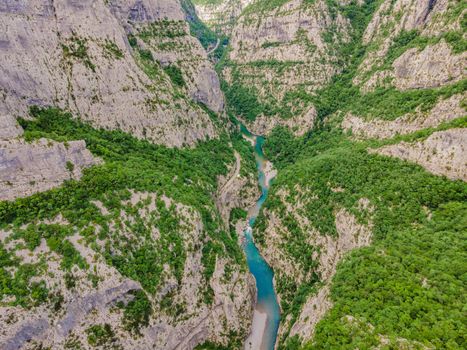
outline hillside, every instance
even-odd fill
[[[129,348],[152,349],[193,348],[205,341],[237,348],[249,333],[254,297],[254,283],[248,272],[236,233],[228,228],[231,208],[249,208],[257,194],[254,159],[249,143],[232,131],[224,114],[224,100],[217,75],[201,42],[192,33],[192,23],[186,20],[188,14],[178,1],[0,1],[1,52],[0,151],[0,310],[0,349],[51,349]],[[235,166],[240,174],[230,181]]]
[[[295,139],[288,128],[275,128],[267,139],[266,154],[280,170],[255,232],[255,237],[266,259],[275,270],[276,288],[283,311],[279,334],[280,348],[293,349],[303,346],[307,349],[350,348],[464,348],[465,342],[461,306],[465,301],[465,287],[460,276],[465,255],[461,242],[465,238],[467,145],[465,98],[465,6],[455,1],[437,2],[386,1],[359,5],[334,3],[336,13],[345,13],[354,33],[353,40],[340,48],[351,57],[344,71],[335,75],[330,83],[310,98],[317,111],[316,128]]]
[[[271,350],[276,338],[275,349],[297,350],[326,349],[463,349],[467,347],[465,312],[466,298],[467,180],[466,3],[455,0],[0,0],[0,349],[52,349]]]

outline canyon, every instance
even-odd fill
[[[467,237],[466,8],[462,1],[454,0],[0,0],[0,349],[253,349],[462,349],[467,343],[462,311],[466,295],[462,277],[466,255],[463,243]]]

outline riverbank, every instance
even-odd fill
[[[252,231],[256,218],[267,197],[271,180],[275,177],[277,173],[272,164],[264,158],[262,147],[264,141],[264,137],[252,135],[247,129],[243,136],[253,143],[258,172],[258,182],[261,189],[261,194],[254,206],[249,209],[247,225],[243,229],[241,237],[242,245],[246,256],[249,269],[256,280],[257,300],[253,316],[251,332],[245,343],[245,350],[273,350],[275,345],[280,319],[280,309],[274,289],[274,274],[271,268],[263,258],[254,243]]]
[[[263,340],[264,338],[268,320],[268,316],[265,310],[259,305],[257,305],[254,311],[252,325],[252,331],[245,343],[245,350],[268,350],[264,347]]]

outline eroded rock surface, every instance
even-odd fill
[[[299,98],[302,93],[311,93],[323,86],[341,69],[331,48],[331,44],[324,41],[323,37],[332,29],[339,33],[338,40],[344,42],[348,41],[347,29],[348,21],[338,12],[332,17],[326,2],[321,0],[312,3],[299,0],[290,0],[278,5],[268,5],[263,2],[251,3],[242,13],[232,31],[228,61],[222,73],[223,77],[227,83],[237,89],[241,86],[249,90],[248,94],[257,97],[259,103],[269,107],[280,106],[283,110],[265,115],[257,115],[255,120],[244,120],[249,129],[256,133],[266,134],[276,125],[288,126],[297,135],[301,135],[312,127],[315,114],[315,109],[309,101]],[[290,94],[296,91],[296,95]]]
[[[293,325],[290,332],[290,336],[298,335],[304,342],[312,339],[316,325],[332,307],[332,302],[330,299],[330,286],[332,278],[336,271],[337,265],[344,255],[354,249],[370,245],[372,236],[371,227],[371,223],[368,225],[358,223],[355,217],[344,209],[336,213],[335,223],[338,233],[338,238],[327,236],[316,236],[314,245],[321,248],[319,258],[320,263],[318,269],[321,275],[321,279],[324,285],[317,293],[309,297],[303,306],[297,321]],[[360,202],[365,203],[369,201],[364,199]]]
[[[233,208],[240,208],[245,209],[251,207],[260,194],[256,182],[256,178],[254,176],[243,176],[240,174],[242,157],[236,152],[235,153],[236,160],[228,175],[226,176],[221,176],[218,180],[218,190],[216,196],[216,205],[227,228],[229,223],[230,213]]]
[[[73,179],[80,179],[83,169],[99,163],[86,148],[85,141],[71,141],[65,144],[43,139],[33,143],[4,141],[0,141],[0,200],[10,200],[19,197],[25,197],[37,192],[45,191],[58,186],[66,180]]]
[[[89,326],[108,324],[114,332],[112,344],[122,349],[191,349],[206,341],[225,344],[232,340],[226,330],[231,330],[241,337],[246,337],[250,325],[255,290],[253,278],[228,257],[217,256],[211,278],[205,282],[202,254],[204,229],[200,214],[192,208],[175,202],[168,197],[155,194],[132,191],[129,200],[122,202],[123,207],[120,216],[110,221],[110,236],[104,240],[97,239],[97,247],[113,242],[112,255],[119,255],[119,240],[124,239],[137,244],[152,244],[163,239],[160,228],[151,224],[159,214],[160,204],[175,212],[174,217],[182,223],[177,233],[181,238],[186,257],[183,263],[180,280],[174,276],[173,267],[166,264],[160,285],[155,293],[146,293],[153,303],[148,326],[140,328],[141,335],[129,333],[123,322],[123,309],[116,307],[119,302],[126,304],[134,298],[134,292],[142,289],[141,284],[122,275],[116,267],[111,266],[96,246],[87,244],[78,229],[74,235],[66,238],[85,260],[89,267],[85,269],[74,267],[70,273],[61,267],[62,256],[50,250],[44,239],[32,252],[27,249],[15,250],[15,245],[24,241],[11,239],[12,231],[0,232],[0,243],[24,262],[33,264],[46,261],[45,270],[35,277],[37,281],[43,280],[51,294],[63,296],[58,307],[48,303],[30,309],[5,305],[6,301],[13,302],[14,298],[0,300],[0,344],[6,344],[6,349],[19,349],[27,342],[54,349],[63,349],[67,343],[79,344],[84,349],[92,348],[87,339]],[[150,236],[142,237],[131,228],[138,219],[150,229]],[[65,274],[73,273],[75,286],[65,288]],[[212,302],[203,298],[207,282],[212,290]],[[62,217],[42,224],[69,225]],[[102,202],[94,202],[104,216],[110,214]],[[93,284],[89,274],[94,274],[98,284]],[[162,303],[163,299],[171,300],[169,304]],[[174,310],[184,310],[181,315]],[[107,240],[112,237],[118,241]],[[95,229],[100,230],[98,224]]]
[[[377,119],[366,121],[362,118],[353,115],[349,113],[344,118],[342,122],[342,126],[344,130],[351,130],[354,137],[359,138],[374,138],[381,139],[392,138],[398,134],[401,135],[408,134],[420,130],[439,126],[442,122],[448,122],[457,118],[461,118],[466,114],[466,110],[461,105],[467,94],[458,94],[444,100],[439,101],[430,111],[426,112],[419,111],[415,113],[402,116],[392,121]]]
[[[196,11],[200,19],[204,22],[211,28],[217,31],[220,31],[230,36],[233,27],[244,8],[254,1],[252,0],[223,0],[219,2],[208,3],[201,1],[194,0]]]
[[[13,116],[9,115],[0,115],[0,140],[3,141],[13,139],[22,135],[23,134],[23,130],[22,129],[18,124]]]
[[[429,171],[437,175],[443,175],[451,179],[460,179],[467,182],[467,129],[456,128],[443,131],[435,132],[425,140],[413,143],[402,142],[398,144],[383,147],[373,151],[382,154],[399,158],[419,164]]]
[[[335,211],[335,224],[337,232],[336,236],[321,234],[312,224],[306,213],[307,202],[315,200],[314,196],[305,189],[297,185],[293,196],[289,191],[281,188],[274,194],[279,197],[282,204],[273,210],[265,209],[263,213],[266,218],[265,241],[261,243],[260,248],[262,254],[274,270],[276,281],[286,278],[299,285],[311,279],[314,272],[319,276],[321,288],[315,293],[309,296],[303,305],[297,319],[293,322],[290,314],[281,320],[279,331],[279,340],[290,329],[290,336],[298,335],[301,341],[307,341],[311,339],[314,333],[315,326],[332,306],[329,296],[331,281],[336,271],[337,265],[347,253],[354,249],[370,245],[372,238],[372,226],[371,215],[374,209],[368,199],[362,197],[356,205],[368,218],[368,222],[363,223],[347,210],[342,208]],[[293,255],[287,247],[298,243],[292,241],[292,235],[297,235],[299,231],[304,235],[303,242],[300,243],[313,249],[313,255],[306,259],[308,264],[312,264],[317,267],[309,271],[300,257]],[[279,288],[279,299],[290,296],[281,295]],[[333,191],[339,192],[345,190],[336,188]]]
[[[449,32],[462,32],[460,22],[463,14],[456,9],[457,3],[444,0],[433,1],[429,0],[418,1],[414,0],[386,0],[380,5],[369,24],[363,36],[363,43],[371,47],[367,52],[363,61],[359,67],[358,72],[353,81],[364,92],[372,91],[379,86],[394,86],[402,90],[421,88],[434,88],[449,83],[454,83],[462,79],[465,74],[464,69],[466,62],[466,53],[454,53],[452,45],[445,42],[442,36]],[[388,54],[393,46],[398,47],[396,41],[399,36],[416,32],[429,43],[416,47],[409,46],[396,57],[389,70],[386,63]]]
[[[1,93],[0,112],[23,117],[29,105],[54,106],[69,110],[97,126],[127,131],[140,138],[148,138],[154,142],[174,146],[191,145],[200,140],[215,137],[217,133],[208,114],[179,92],[180,88],[174,85],[161,67],[156,65],[152,68],[156,73],[145,74],[148,68],[143,67],[138,55],[127,40],[127,34],[135,31],[137,26],[149,26],[165,20],[178,21],[184,27],[184,35],[179,39],[190,49],[178,52],[168,45],[164,51],[174,59],[183,61],[186,72],[187,90],[192,97],[218,112],[223,109],[223,99],[217,78],[200,43],[189,34],[180,5],[177,1],[144,0],[140,1],[81,1],[55,2],[47,0],[13,1],[3,0],[0,4],[0,89]]]
[[[247,123],[249,122],[244,121],[244,123],[249,125],[249,130],[258,135],[268,135],[275,127],[279,126],[283,126],[288,127],[295,136],[299,137],[304,135],[308,131],[313,128],[316,117],[316,110],[312,105],[305,113],[296,115],[289,119],[276,118],[272,118],[267,116],[258,116],[254,122]]]
[[[465,77],[465,68],[467,65],[467,53],[457,54],[453,54],[449,45],[443,41],[438,44],[431,46],[427,46],[424,50],[420,51],[416,48],[408,50],[393,63],[395,80],[394,85],[401,90],[421,88],[433,88],[456,82]]]
[[[0,200],[12,200],[19,197],[25,197],[35,193],[45,191],[61,185],[65,180],[78,179],[82,176],[82,170],[96,164],[99,164],[100,160],[92,156],[84,141],[73,141],[62,143],[44,139],[29,143],[22,139],[23,130],[12,116],[3,114],[0,118]]]

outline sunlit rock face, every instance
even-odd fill
[[[45,0],[23,1],[5,1],[0,2],[0,45],[2,49],[0,53],[0,111],[14,116],[26,114],[30,105],[55,106],[69,110],[97,126],[127,131],[140,138],[146,138],[154,142],[174,146],[192,145],[198,141],[217,136],[217,131],[206,113],[192,101],[199,102],[218,113],[222,112],[224,104],[218,78],[207,58],[206,53],[197,39],[191,36],[180,5],[177,1],[75,1],[57,2]],[[162,48],[152,47],[141,40],[140,47],[151,51],[155,62],[142,62],[138,55],[139,48],[129,46],[127,35],[131,33],[136,35],[151,26],[161,26],[161,20],[177,24],[182,34],[173,41],[169,33],[155,33],[156,38],[167,42]],[[175,63],[181,70],[185,85],[180,87],[174,84],[163,68]],[[154,65],[151,76],[147,76],[148,64]]]

